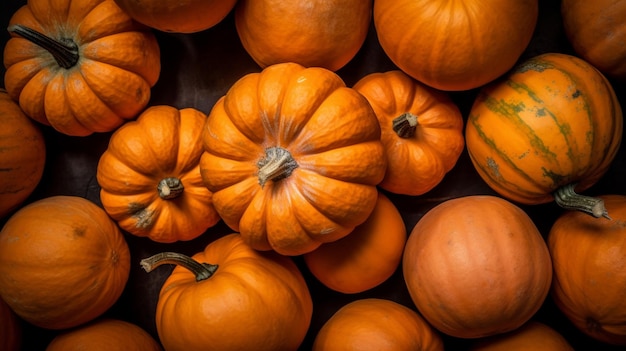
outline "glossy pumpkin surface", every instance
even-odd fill
[[[574,349],[561,334],[552,328],[542,323],[531,320],[522,326],[510,332],[482,339],[478,341],[470,347],[469,351],[524,351],[528,350],[545,351],[574,351]]]
[[[0,350],[7,351],[16,351],[20,350],[22,338],[22,329],[21,320],[19,320],[17,316],[5,302],[0,297]]]
[[[100,197],[103,207],[111,217],[117,221],[121,228],[137,236],[144,236],[158,242],[168,243],[180,240],[190,240],[199,236],[208,228],[216,224],[220,219],[212,204],[212,193],[204,186],[199,169],[199,163],[203,150],[201,136],[206,117],[204,113],[192,108],[180,109],[169,106],[162,105],[149,107],[134,121],[128,122],[116,130],[109,141],[108,147],[99,160],[97,172],[97,181],[101,188]]]

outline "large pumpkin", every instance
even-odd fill
[[[107,311],[122,294],[130,272],[130,255],[128,246],[117,226],[100,207],[83,198],[71,196],[54,196],[38,200],[23,207],[11,216],[0,232],[0,295],[19,317],[36,326],[49,329],[62,329],[74,327],[89,321]]]
[[[161,105],[148,108],[134,121],[128,122],[119,128],[111,137],[107,148],[99,160],[96,176],[101,189],[100,196],[103,207],[111,217],[117,221],[121,228],[135,235],[147,237],[155,241],[167,243],[182,240],[190,240],[199,236],[208,228],[216,224],[220,219],[212,204],[212,193],[204,186],[199,169],[199,163],[203,150],[201,135],[206,118],[205,114],[193,108],[178,109],[170,106]]]
[[[200,170],[206,186],[213,192],[214,206],[225,223],[235,231],[239,231],[246,242],[255,249],[264,250],[273,249],[282,254],[297,255],[312,251],[324,242],[331,242],[346,236],[358,225],[366,220],[374,208],[378,195],[377,184],[383,179],[386,163],[378,122],[367,100],[357,92],[347,87],[338,75],[324,68],[306,68],[296,63],[284,63],[271,66],[258,73],[251,73],[238,80],[214,106],[205,125],[203,139],[205,150],[200,162]]]
[[[612,87],[605,77],[588,63],[574,56],[556,53],[548,53],[527,60],[519,65],[502,79],[483,88],[477,97],[470,111],[466,128],[466,145],[473,164],[484,181],[497,192],[508,199],[525,204],[539,204],[556,200],[559,205],[588,212],[596,216],[606,215],[597,202],[576,195],[575,191],[582,192],[597,182],[608,169],[618,150],[622,139],[623,120],[621,108]]]
[[[135,117],[149,103],[151,88],[156,82],[160,73],[160,50],[155,37],[147,28],[134,22],[113,0],[66,0],[50,2],[39,0],[31,0],[12,16],[8,27],[11,37],[4,48],[5,86],[11,98],[17,101],[28,116],[65,134],[76,136],[83,136],[98,132],[109,132],[127,120]]]
[[[470,346],[469,351],[525,351],[529,350],[538,351],[574,351],[574,349],[565,338],[564,336],[546,324],[531,320],[522,326],[510,332],[481,339],[477,341]]]
[[[246,245],[239,234],[233,233],[222,237],[210,243],[205,249],[190,257],[174,253],[162,253],[142,260],[141,264],[148,272],[162,264],[178,264],[163,284],[158,301],[156,315],[156,324],[160,340],[167,351],[233,350],[256,350],[260,351],[287,350],[297,350],[306,335],[312,316],[312,300],[306,283],[298,268],[291,258],[272,252],[260,252]]]
[[[23,333],[21,321],[6,303],[0,297],[0,350],[7,351],[17,351],[21,350]]]
[[[590,336],[603,342],[620,345],[626,345],[626,300],[623,295],[626,289],[626,208],[626,195],[602,195],[605,205],[613,220],[595,219],[578,212],[565,212],[554,223],[548,235],[548,245],[553,259],[554,275],[551,296],[556,304],[578,329]]]
[[[33,192],[41,180],[43,174],[46,158],[46,150],[44,137],[38,126],[24,114],[20,107],[8,95],[5,90],[0,89],[0,170],[0,218],[6,216],[24,202]]]
[[[471,195],[446,201],[429,210],[415,225],[408,238],[403,258],[403,273],[410,296],[423,317],[438,330],[455,337],[466,338],[484,337],[514,330],[528,321],[541,307],[550,289],[552,270],[550,256],[543,238],[532,220],[523,210],[502,198],[486,195]]]
[[[375,0],[373,18],[379,41],[385,53],[398,67],[419,81],[441,90],[467,90],[481,86],[491,81],[508,71],[517,61],[531,40],[538,17],[538,0],[497,0],[479,1],[471,0],[459,1],[437,0]]]
[[[372,73],[362,78],[354,85],[354,89],[365,96],[373,108],[381,126],[381,139],[385,148],[388,165],[386,174],[379,186],[387,191],[407,195],[421,195],[433,189],[455,165],[465,146],[463,131],[463,119],[459,109],[446,93],[435,90],[413,79],[400,70]]]

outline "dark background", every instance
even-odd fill
[[[236,33],[232,13],[214,28],[194,34],[172,34],[155,31],[162,53],[162,68],[159,80],[153,89],[150,105],[166,104],[180,108],[193,107],[208,114],[213,105],[235,81],[247,73],[261,70],[243,50]],[[48,155],[42,181],[27,202],[53,195],[72,195],[84,197],[100,205],[98,185],[95,178],[97,163],[101,154],[106,148],[111,133],[94,134],[88,137],[68,137],[42,126],[45,135]],[[132,255],[132,270],[126,290],[118,302],[105,315],[136,323],[158,338],[154,324],[154,313],[160,285],[172,269],[164,266],[149,274],[140,269],[139,262],[142,258],[164,250],[193,254],[202,249],[211,241],[231,231],[221,222],[193,241],[170,244],[160,244],[126,234]],[[415,197],[387,194],[400,210],[409,231],[423,214],[438,203],[456,197],[475,194],[496,194],[478,177],[465,150],[454,168],[436,188],[424,195]],[[314,314],[310,330],[301,350],[309,349],[317,330],[338,308],[353,300],[368,297],[386,298],[414,308],[407,291],[400,270],[382,285],[360,294],[346,295],[329,290],[314,279],[297,256],[295,261],[301,266],[314,298]],[[539,20],[534,37],[520,60],[547,52],[573,53],[563,33],[560,12],[560,0],[541,0]],[[395,69],[378,44],[373,25],[367,40],[355,58],[343,68],[337,72],[349,86],[368,73]],[[616,350],[620,348],[596,342],[575,329],[548,298],[533,319],[546,323],[564,335],[577,350]],[[594,195],[613,193],[626,195],[626,156],[623,144],[608,173],[585,194]],[[550,226],[562,211],[553,203],[543,205],[529,206],[520,205],[533,219],[544,236],[548,233]],[[44,330],[24,323],[24,350],[43,350],[56,331]],[[24,4],[24,0],[2,0],[0,7],[1,18],[0,47],[4,46],[9,37],[4,29],[14,11]],[[466,117],[478,90],[449,93]],[[472,341],[442,336],[448,350],[464,350]],[[626,106],[625,84],[612,81],[622,106]],[[0,75],[4,76],[4,67],[0,67]]]

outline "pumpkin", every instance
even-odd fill
[[[21,349],[22,339],[22,330],[21,321],[6,303],[0,298],[0,350],[7,351],[17,351]]]
[[[395,70],[391,71],[371,73],[363,77],[354,85],[354,89],[365,96],[373,108],[381,126],[381,139],[385,148],[388,165],[386,175],[378,187],[394,193],[406,195],[421,195],[433,189],[455,165],[465,146],[463,131],[463,119],[459,109],[446,93],[435,90],[413,79],[402,71]]]
[[[244,48],[254,61],[263,68],[275,64],[286,62],[294,62],[307,67],[321,67],[335,71],[346,65],[357,53],[365,41],[369,30],[372,13],[372,0],[297,0],[293,1],[271,0],[239,0],[235,9],[235,21],[237,33]]]
[[[148,103],[152,87],[160,75],[160,50],[155,37],[149,29],[136,23],[111,0],[67,0],[51,2],[36,0],[29,2],[14,13],[10,20],[8,28],[11,36],[4,49],[5,87],[12,99],[19,102],[26,115],[43,124],[52,126],[58,132],[73,136],[84,136],[97,132],[112,131],[127,120],[134,118]]]
[[[574,349],[562,335],[548,325],[535,321],[531,320],[516,330],[503,334],[493,336],[479,340],[469,347],[469,351],[524,351],[528,350],[545,351],[574,351]]]
[[[389,198],[382,193],[379,193],[377,203],[372,213],[364,223],[358,226],[347,236],[336,241],[324,244],[311,252],[304,254],[304,262],[313,275],[328,288],[344,293],[358,293],[378,286],[390,277],[399,266],[406,240],[406,228],[401,214]]]
[[[478,338],[511,331],[523,325],[539,310],[549,292],[552,275],[550,255],[544,240],[532,220],[523,210],[507,200],[489,195],[469,195],[442,202],[424,214],[418,221],[410,233],[405,249],[402,267],[406,284],[411,297],[422,316],[438,330],[452,336],[462,338]]]
[[[626,7],[622,1],[616,0],[585,1],[581,0],[562,0],[561,5],[561,13],[564,31],[568,40],[577,54],[605,74],[609,76],[623,81],[626,80],[626,24],[623,20],[626,16]]]
[[[92,320],[107,311],[118,299],[122,293],[129,276],[130,266],[129,248],[118,228],[102,208],[82,197],[58,195],[40,199],[21,208],[9,218],[0,232],[0,296],[19,317],[36,326],[49,329],[64,329],[74,327]]]
[[[116,350],[139,351],[162,351],[160,344],[147,332],[135,324],[122,320],[107,318],[96,320],[92,322],[78,327],[74,329],[65,331],[55,336],[47,346],[46,351],[81,351],[85,350],[96,351],[109,351]]]
[[[538,0],[509,1],[503,0],[476,1],[408,0],[375,0],[373,11],[373,20],[380,45],[388,57],[402,70],[419,81],[438,89],[454,91],[467,90],[479,87],[497,78],[513,67],[530,42],[538,19]]]
[[[137,236],[147,237],[157,242],[168,243],[180,240],[191,240],[204,233],[206,229],[216,224],[220,219],[212,204],[212,195],[204,185],[199,169],[199,163],[203,150],[201,139],[202,128],[206,120],[206,114],[192,108],[178,109],[171,106],[161,105],[148,108],[134,121],[128,122],[116,130],[111,137],[107,148],[100,158],[96,174],[98,183],[101,187],[100,196],[103,207],[111,217],[117,221],[121,228]]]
[[[23,203],[33,192],[42,179],[46,158],[46,150],[44,137],[38,126],[24,114],[20,107],[9,97],[5,90],[0,89],[0,170],[0,218],[5,217]]]
[[[177,0],[114,0],[124,11],[136,21],[161,31],[179,33],[192,33],[202,31],[210,28],[221,22],[230,12],[235,6],[236,0],[187,0],[183,1]]]
[[[160,253],[142,260],[141,264],[148,272],[162,264],[177,264],[161,288],[156,311],[156,325],[159,337],[166,350],[183,350],[190,351],[211,349],[224,351],[233,350],[297,350],[307,332],[312,316],[312,299],[303,276],[291,258],[272,252],[260,252],[249,247],[236,232],[214,240],[201,251],[191,257],[171,252]]]
[[[623,268],[626,264],[626,195],[600,195],[613,220],[597,220],[578,212],[564,212],[556,219],[549,232],[548,243],[554,267],[554,276],[551,294],[554,302],[563,313],[578,329],[595,339],[611,344],[626,345],[626,301],[623,296],[626,286],[626,272]]]
[[[328,319],[318,332],[315,338],[312,349],[314,351],[331,350],[341,351],[356,350],[365,351],[369,350],[418,351],[443,351],[444,347],[442,339],[422,317],[412,309],[393,301],[379,298],[366,298],[353,301],[343,306]]]
[[[584,211],[598,217],[607,215],[601,204],[595,199],[575,194],[587,189],[597,182],[608,169],[618,150],[622,139],[623,120],[621,107],[612,87],[605,77],[588,63],[574,56],[557,53],[546,53],[527,60],[518,66],[502,79],[481,89],[470,111],[466,127],[466,145],[472,162],[482,179],[494,190],[507,199],[524,204],[539,204],[553,201],[565,208]]]
[[[377,184],[383,179],[386,163],[379,124],[370,105],[362,95],[345,85],[342,79],[332,71],[320,67],[307,68],[295,63],[284,63],[270,66],[260,72],[250,73],[237,80],[226,94],[217,101],[209,114],[202,137],[205,151],[200,159],[200,169],[205,185],[213,194],[214,205],[219,215],[230,228],[240,233],[247,244],[258,250],[274,250],[285,255],[300,255],[314,250],[323,243],[335,241],[351,233],[356,226],[365,222],[375,207],[378,196]]]

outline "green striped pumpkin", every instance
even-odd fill
[[[581,192],[596,183],[608,169],[618,150],[622,136],[623,121],[621,108],[609,81],[591,65],[577,57],[558,53],[548,53],[526,60],[500,79],[482,88],[471,109],[466,126],[466,144],[472,163],[484,181],[495,191],[507,199],[524,204],[540,204],[556,200],[562,207],[579,209],[598,217],[603,216],[608,217],[600,200],[576,195],[576,191]]]

